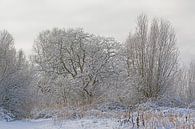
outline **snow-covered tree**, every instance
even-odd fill
[[[19,117],[22,117],[30,112],[31,107],[28,107],[28,106],[30,102],[30,97],[29,87],[31,80],[31,73],[29,69],[28,64],[22,51],[16,52],[15,48],[14,47],[14,41],[12,36],[6,31],[1,31],[0,34],[0,106],[2,106],[6,109],[10,111]],[[21,114],[20,115],[20,116],[17,115]]]
[[[71,29],[67,30],[54,28],[56,29],[44,31],[40,34],[35,42],[34,49],[35,50],[34,59],[35,62],[38,66],[40,71],[48,76],[50,76],[49,80],[50,84],[45,85],[53,88],[51,89],[47,87],[45,91],[51,92],[55,91],[60,88],[59,92],[63,97],[64,103],[69,93],[69,90],[73,92],[83,98],[91,101],[92,97],[99,96],[103,93],[102,88],[107,80],[114,72],[112,60],[113,60],[117,52],[116,48],[117,42],[112,38],[107,38],[93,35],[85,32],[81,29]],[[39,85],[42,87],[43,85]],[[52,86],[50,85],[55,84]]]

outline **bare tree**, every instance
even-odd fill
[[[178,51],[175,45],[176,41],[174,31],[169,22],[163,21],[165,20],[160,20],[154,19],[150,26],[148,21],[147,16],[143,15],[138,16],[136,32],[132,35],[129,36],[126,42],[128,51],[127,57],[128,61],[127,62],[130,76],[136,76],[137,83],[136,88],[139,92],[143,94],[145,98],[157,97],[166,91],[169,86],[171,86],[172,79],[174,79],[175,74],[177,71]]]
[[[188,79],[188,85],[186,85],[187,92],[186,93],[187,97],[189,101],[190,102],[194,101],[195,97],[195,62],[193,61],[191,61],[188,72],[188,76],[187,81]]]

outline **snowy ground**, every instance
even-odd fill
[[[139,112],[134,112],[130,113],[126,112],[109,112],[109,114],[116,114],[111,117],[105,116],[107,117],[96,117],[92,116],[84,117],[80,119],[72,119],[74,120],[66,119],[66,120],[59,118],[61,119],[46,119],[19,121],[5,122],[7,121],[0,121],[0,129],[129,129],[133,128],[135,129],[139,127],[140,128],[153,129],[195,129],[195,110],[186,109],[178,108],[159,108],[161,107],[153,109],[147,110],[139,110]],[[95,111],[90,111],[93,112]],[[129,118],[130,115],[130,120]]]
[[[117,127],[117,122],[116,120],[108,119],[82,119],[78,120],[68,120],[64,121],[56,122],[52,120],[47,120],[29,121],[20,121],[8,122],[4,122],[0,121],[0,129],[115,129],[113,128]]]

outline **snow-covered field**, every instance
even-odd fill
[[[118,124],[116,120],[112,119],[85,119],[73,120],[69,120],[57,122],[47,119],[49,120],[45,120],[29,121],[22,121],[6,122],[0,121],[0,129],[113,129],[118,126],[116,125]]]
[[[11,121],[13,122],[0,121],[0,129],[125,129],[136,128],[140,128],[153,129],[153,128],[158,129],[195,129],[195,110],[176,108],[159,108],[157,109],[144,111],[134,112],[130,114],[128,113],[114,112],[119,115],[117,116],[119,117],[100,117],[102,118],[96,117],[86,117],[79,119],[75,119],[71,120],[67,119],[66,120],[60,119],[45,119],[33,120]]]

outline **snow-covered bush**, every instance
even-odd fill
[[[0,120],[4,120],[8,122],[8,121],[12,121],[15,120],[15,117],[12,113],[1,107],[0,108]]]

